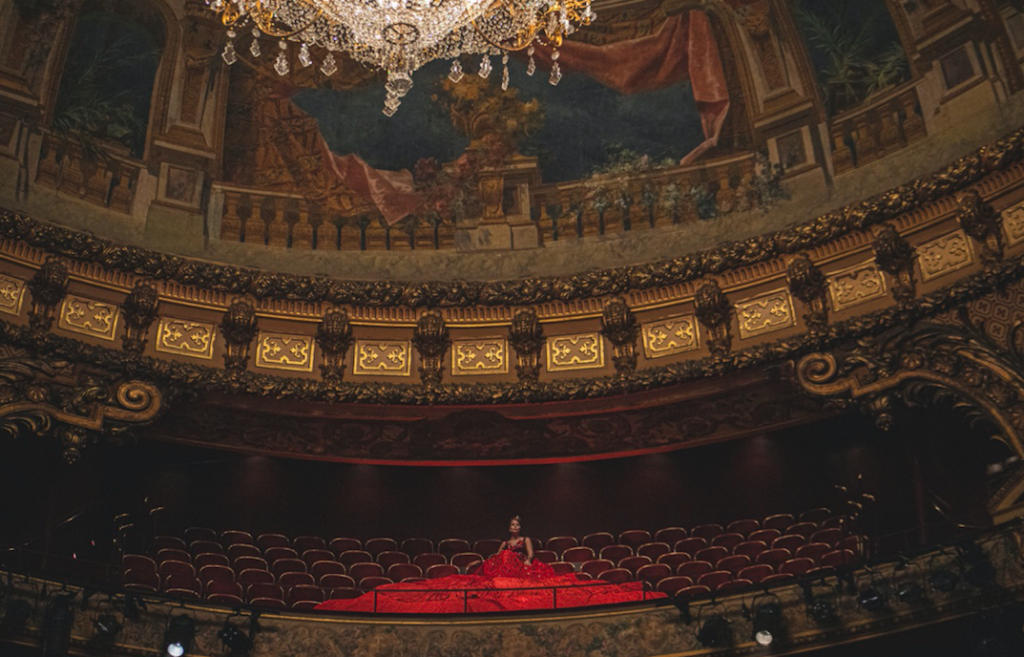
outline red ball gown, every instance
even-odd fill
[[[483,562],[475,574],[448,576],[429,580],[382,585],[358,598],[329,600],[319,605],[317,609],[336,611],[391,613],[419,613],[426,614],[491,612],[556,609],[639,601],[666,597],[661,593],[645,591],[642,582],[613,584],[599,580],[582,579],[575,574],[556,574],[550,565],[535,559],[527,566],[525,544],[521,542],[515,546],[505,548]]]

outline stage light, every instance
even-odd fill
[[[43,657],[65,657],[68,653],[71,632],[74,619],[74,610],[72,604],[73,595],[57,595],[50,603],[44,616],[42,650]]]
[[[23,629],[31,615],[33,610],[31,604],[26,600],[20,598],[10,599],[6,607],[3,623],[3,629],[7,631],[19,631]]]
[[[905,579],[897,582],[896,592],[897,598],[901,603],[908,604],[914,604],[920,602],[924,597],[924,588],[917,582],[910,579]]]
[[[825,625],[837,623],[839,619],[838,611],[834,603],[826,596],[816,596],[810,604],[810,615],[817,623]]]
[[[887,607],[886,599],[879,589],[873,586],[869,586],[860,590],[858,597],[858,602],[861,607],[866,610],[874,613],[885,611]]]
[[[118,621],[116,617],[110,614],[102,614],[92,623],[99,638],[113,640],[122,629],[122,624]]]
[[[753,624],[753,638],[760,645],[769,647],[780,636],[782,628],[782,608],[778,602],[768,602],[757,607],[754,613]]]
[[[701,626],[697,634],[698,641],[705,647],[720,647],[728,645],[731,641],[731,630],[729,621],[721,615],[717,614],[708,618]]]
[[[232,655],[247,655],[251,650],[253,645],[252,640],[247,634],[227,620],[222,628],[217,635],[229,650]]]
[[[949,569],[943,568],[932,569],[928,576],[928,582],[931,589],[941,593],[949,593],[956,589],[959,579],[957,575]]]
[[[172,618],[165,633],[163,642],[165,654],[171,657],[181,657],[191,650],[195,632],[195,620],[187,614],[181,614]]]

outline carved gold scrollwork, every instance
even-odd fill
[[[108,341],[114,341],[120,312],[116,305],[90,299],[74,295],[69,295],[65,297],[59,316],[58,326],[65,330]]]
[[[134,287],[132,291],[125,299],[122,305],[122,309],[124,316],[124,331],[122,339],[123,348],[127,353],[138,355],[142,353],[147,342],[147,333],[158,315],[159,295],[154,285],[148,281],[139,281]]]
[[[987,265],[995,265],[1003,258],[1002,229],[1002,219],[999,213],[990,205],[983,200],[979,192],[973,189],[962,192],[958,197],[958,207],[957,216],[961,226],[966,233],[981,246],[981,261]]]
[[[509,332],[509,342],[516,351],[516,371],[518,379],[523,382],[534,383],[538,381],[541,364],[541,353],[545,344],[545,338],[543,330],[536,312],[532,307],[517,311],[513,317]]]
[[[828,283],[821,271],[806,254],[800,254],[792,259],[787,269],[787,276],[790,292],[804,304],[805,310],[804,319],[809,329],[813,332],[823,331],[828,325],[828,309],[826,293],[828,289]]]
[[[5,275],[0,275],[0,312],[16,316],[20,314],[24,297],[25,283],[24,281]]]
[[[224,355],[225,369],[235,374],[243,372],[246,368],[250,346],[258,331],[258,325],[254,306],[251,300],[243,297],[236,297],[232,302],[223,316],[220,324],[220,328],[226,344],[226,350]]]
[[[684,315],[656,321],[642,326],[642,331],[645,354],[648,359],[653,359],[696,350],[700,345],[700,335],[695,315]]]
[[[969,266],[974,262],[974,256],[970,241],[961,229],[921,245],[917,250],[920,265],[922,282],[928,282]]]
[[[636,340],[640,332],[640,324],[624,299],[620,297],[614,297],[603,307],[601,322],[601,333],[612,343],[614,352],[613,361],[616,371],[620,375],[629,375],[635,371],[637,363]]]
[[[429,311],[420,316],[413,334],[412,344],[420,354],[420,366],[419,370],[422,384],[430,386],[435,386],[441,383],[444,357],[448,350],[451,343],[449,332],[442,314],[437,311]]]
[[[731,324],[734,314],[734,308],[719,286],[716,280],[710,279],[698,288],[694,300],[696,315],[698,319],[708,332],[709,336],[708,342],[712,355],[718,358],[724,358],[731,350],[732,341]]]
[[[899,233],[893,225],[886,223],[877,227],[873,246],[875,253],[875,261],[878,267],[892,278],[893,283],[891,288],[893,297],[897,302],[903,304],[908,303],[914,299],[916,292],[916,285],[914,279],[914,272],[915,250]]]
[[[60,304],[66,294],[69,280],[67,267],[63,261],[54,257],[50,257],[46,261],[28,282],[28,288],[32,295],[32,306],[30,312],[30,325],[35,334],[42,334],[48,331],[52,325],[55,311]]]
[[[472,375],[503,374],[508,371],[507,346],[505,338],[486,338],[478,340],[458,340],[453,342],[452,359],[452,374],[458,376]]]
[[[326,313],[317,330],[315,338],[323,354],[323,362],[320,367],[321,373],[325,381],[331,385],[337,385],[343,380],[344,372],[344,359],[346,354],[353,342],[352,329],[347,311],[340,308],[335,308]]]

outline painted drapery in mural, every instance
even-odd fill
[[[296,106],[295,96],[304,90],[280,80],[255,79],[249,92],[250,115],[235,128],[251,146],[250,152],[236,152],[227,176],[235,182],[284,191],[300,190],[308,199],[333,212],[344,215],[376,209],[389,225],[416,211],[423,201],[409,169],[391,170],[377,163],[367,163],[372,157],[360,152],[333,153],[316,118],[324,120],[323,111],[315,117]],[[626,96],[670,88],[688,82],[703,135],[675,158],[687,165],[716,144],[729,108],[729,95],[716,43],[707,14],[699,11],[690,11],[664,19],[651,33],[599,44],[564,42],[559,61],[567,75],[586,76],[618,95]],[[541,69],[550,68],[550,52],[537,51]],[[352,87],[376,84],[366,76]],[[580,126],[582,139],[592,138],[584,126]],[[448,161],[454,160],[459,153],[448,153]],[[345,126],[350,130],[358,130],[360,126]]]

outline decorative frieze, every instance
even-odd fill
[[[251,344],[258,331],[258,325],[254,306],[252,301],[245,297],[235,297],[222,317],[220,327],[226,346],[224,357],[225,368],[232,373],[242,373],[246,368]]]
[[[311,372],[313,368],[313,363],[315,348],[313,336],[292,335],[261,331],[257,339],[256,362],[257,367],[268,369],[301,372]]]
[[[611,342],[614,351],[613,362],[617,373],[623,375],[632,374],[636,369],[637,360],[636,345],[636,340],[640,332],[640,324],[624,299],[617,296],[608,301],[603,308],[601,322],[601,334]]]
[[[733,307],[715,279],[709,279],[697,289],[694,299],[696,317],[708,332],[709,336],[708,342],[711,353],[717,358],[723,358],[731,351],[732,341],[731,324],[734,313]]]
[[[538,381],[541,364],[541,353],[545,345],[545,337],[536,312],[533,308],[526,308],[518,311],[514,314],[509,331],[509,342],[516,351],[516,371],[518,379],[523,382],[534,383]]]
[[[922,281],[927,282],[969,266],[974,262],[974,256],[970,241],[962,229],[951,233],[921,245],[917,248],[918,260],[920,266]]]
[[[119,315],[119,309],[117,305],[90,299],[74,295],[68,295],[64,299],[59,316],[58,327],[65,330],[108,341],[114,341]]]
[[[500,374],[508,373],[507,342],[505,338],[486,338],[477,340],[455,340],[452,345],[452,356],[451,371],[454,376]]]
[[[420,365],[419,370],[421,381],[424,385],[439,385],[442,380],[443,359],[451,344],[450,335],[443,316],[439,311],[434,310],[423,313],[418,320],[413,335],[412,343],[420,355]]]
[[[215,325],[209,323],[197,322],[191,320],[162,317],[158,326],[157,335],[155,346],[156,351],[207,360],[212,359],[214,342],[216,331]]]
[[[592,369],[599,369],[604,367],[604,357],[603,344],[600,334],[596,333],[555,336],[549,337],[547,341],[547,371],[552,372],[559,372]]]
[[[20,315],[24,298],[25,285],[25,281],[5,275],[0,274],[0,313],[12,315]]]
[[[1002,215],[1003,219],[1003,228],[1008,246],[1012,247],[1024,242],[1024,203],[1020,203],[1003,211]]]
[[[39,334],[47,332],[53,324],[54,314],[67,292],[69,277],[66,265],[61,259],[54,257],[49,257],[26,284],[32,296],[32,305],[29,319],[32,330]]]
[[[873,261],[868,261],[833,273],[828,280],[831,303],[833,312],[839,312],[884,297],[887,292],[885,280],[880,271]]]
[[[326,382],[330,384],[337,384],[343,380],[344,372],[344,358],[353,341],[352,329],[347,311],[341,308],[336,308],[328,311],[324,316],[317,330],[315,338],[320,347],[323,354],[323,362],[320,366],[321,374]]]
[[[795,316],[791,297],[785,289],[781,289],[736,303],[736,314],[738,319],[739,335],[742,340],[789,328],[795,326]]]
[[[993,265],[999,262],[1003,256],[1003,249],[1001,223],[1001,216],[993,207],[984,201],[978,191],[971,189],[960,194],[957,199],[958,203],[957,217],[961,226],[966,234],[976,241],[980,248],[980,259],[986,265]]]
[[[916,284],[914,278],[915,249],[908,243],[892,224],[884,223],[876,227],[873,247],[875,254],[875,262],[879,268],[892,278],[892,296],[899,303],[908,303],[916,297]]]
[[[411,373],[411,343],[406,341],[356,340],[355,345],[355,358],[353,366],[353,374],[357,376],[387,376],[408,377]]]
[[[122,339],[123,348],[129,353],[138,355],[142,353],[147,342],[146,336],[152,324],[157,319],[159,302],[159,295],[154,285],[148,281],[139,281],[135,286],[132,291],[125,299],[122,305],[124,317],[124,333]]]
[[[805,308],[804,320],[811,331],[823,331],[828,325],[828,309],[826,292],[828,287],[827,280],[821,271],[806,254],[799,254],[791,260],[787,270],[787,278],[790,292],[802,302]]]
[[[642,325],[642,336],[646,359],[656,359],[697,350],[700,345],[700,333],[695,315],[690,314],[668,318]]]

